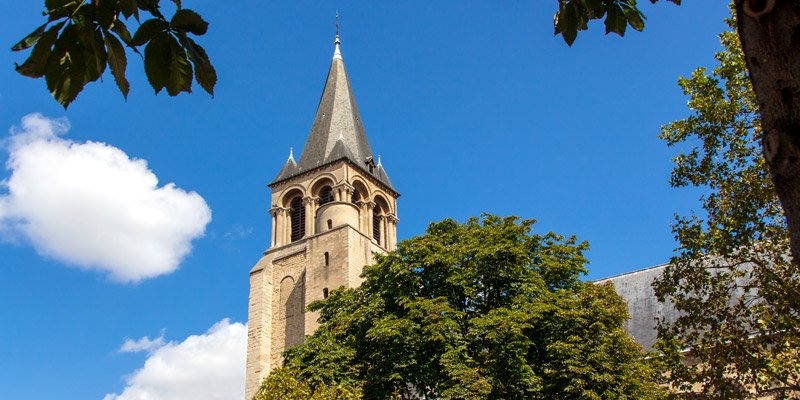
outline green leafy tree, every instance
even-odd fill
[[[315,380],[314,388],[307,382],[297,378],[297,371],[289,368],[278,368],[272,372],[262,384],[253,400],[361,400],[360,388],[336,384],[328,385]]]
[[[375,265],[365,267],[363,284],[359,288],[334,290],[326,300],[313,303],[309,309],[319,312],[320,328],[302,345],[287,350],[285,364],[293,373],[293,378],[313,388],[317,385],[338,385],[361,388],[364,399],[409,398],[440,399],[658,399],[662,392],[651,380],[651,373],[639,348],[622,328],[628,310],[610,285],[592,285],[578,280],[585,271],[587,243],[552,233],[542,235],[530,233],[535,221],[485,215],[460,224],[448,219],[429,226],[426,234],[400,243],[397,250],[377,258]]]
[[[761,142],[761,149],[778,198],[784,211],[790,240],[791,254],[795,263],[800,265],[800,53],[797,49],[798,35],[800,31],[800,2],[786,0],[732,0],[738,38],[743,55],[741,59],[748,70],[761,120],[761,130],[758,138]],[[558,10],[555,16],[555,35],[561,35],[570,46],[576,38],[579,31],[588,29],[588,23],[593,20],[604,20],[607,33],[625,34],[628,25],[640,32],[644,27],[645,16],[638,8],[636,0],[558,0]],[[666,0],[679,5],[681,0]],[[654,4],[660,0],[649,0]]]
[[[180,0],[173,0],[177,9],[169,20],[161,11],[160,0],[46,0],[44,14],[47,21],[12,47],[13,52],[32,48],[24,63],[16,66],[16,72],[34,78],[44,77],[48,89],[55,99],[66,108],[89,82],[97,81],[108,67],[123,96],[127,98],[130,86],[126,76],[127,62],[126,47],[136,54],[142,55],[138,48],[144,47],[144,65],[147,78],[157,94],[164,88],[170,96],[191,91],[193,75],[204,90],[213,95],[217,76],[206,52],[190,35],[200,36],[206,33],[209,25],[196,12],[182,7]],[[141,24],[132,36],[125,22],[132,19]]]
[[[707,194],[701,197],[703,214],[678,217],[673,229],[680,244],[679,255],[674,257],[655,287],[659,300],[672,302],[681,313],[674,325],[661,321],[659,328],[660,346],[665,355],[663,361],[672,385],[683,393],[695,392],[694,397],[741,399],[772,394],[800,399],[800,267],[789,261],[789,243],[785,221],[759,142],[763,131],[756,98],[746,72],[744,57],[736,33],[732,31],[720,34],[723,50],[715,55],[719,65],[710,73],[704,68],[697,68],[689,78],[679,79],[679,85],[689,97],[690,117],[664,126],[660,136],[671,146],[679,146],[683,150],[676,158],[671,183],[675,187],[693,186],[705,189]],[[731,29],[737,25],[733,17],[728,22]]]

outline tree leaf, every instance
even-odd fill
[[[58,31],[62,28],[66,21],[63,21],[49,28],[41,37],[33,48],[27,60],[21,65],[16,66],[15,70],[22,75],[34,78],[41,78],[44,74],[48,59],[51,53],[51,49],[58,36]]]
[[[176,6],[179,11],[182,7],[181,0],[172,0],[176,5]]]
[[[615,4],[609,7],[608,6],[605,23],[606,30],[606,34],[611,33],[616,33],[621,36],[624,36],[627,26],[627,20],[623,11],[620,6]]]
[[[634,29],[641,32],[644,28],[644,16],[642,12],[636,9],[631,10],[626,10],[626,15],[628,24]]]
[[[52,11],[60,8],[70,3],[75,2],[74,0],[45,0],[45,6],[48,11]]]
[[[136,46],[140,46],[150,41],[159,33],[163,33],[165,26],[162,20],[155,19],[150,19],[141,24],[134,35],[131,41],[131,45]]]
[[[206,33],[208,28],[208,23],[202,19],[200,15],[189,9],[181,9],[176,12],[170,23],[172,27],[184,30],[196,35],[202,35]]]
[[[129,18],[133,15],[137,20],[139,19],[138,14],[138,9],[136,4],[136,0],[118,0],[118,6],[119,10],[125,18]]]
[[[192,69],[184,50],[173,36],[165,32],[160,32],[152,39],[145,49],[145,71],[152,86],[158,94],[165,87],[170,96],[175,96],[182,92],[191,93]]]
[[[45,79],[49,90],[56,101],[66,108],[77,96],[85,85],[86,65],[79,39],[78,26],[70,24],[56,41],[52,54],[49,58],[45,71]]]
[[[156,34],[149,42],[145,48],[144,57],[145,71],[149,82],[157,94],[165,87],[169,77],[169,69],[170,65],[171,51],[168,39],[169,35],[162,31]]]
[[[118,19],[113,23],[111,27],[111,31],[117,34],[122,41],[124,43],[128,46],[132,46],[132,38],[130,33],[126,25],[122,21]]]
[[[160,15],[160,12],[158,10],[158,4],[160,0],[136,0],[137,6],[139,9],[147,11],[156,16]]]
[[[166,83],[166,87],[167,91],[170,96],[176,96],[181,92],[191,93],[192,77],[192,68],[190,64],[185,51],[173,35],[167,35],[171,54],[170,56],[169,77]]]
[[[96,0],[95,2],[97,9],[96,8],[95,18],[100,27],[107,30],[115,20],[119,12],[117,9],[117,0]]]
[[[556,15],[554,23],[555,25],[555,34],[561,33],[567,44],[571,46],[577,36],[577,18],[575,9],[568,4],[565,4]]]
[[[48,23],[45,23],[39,27],[34,31],[21,40],[12,47],[12,51],[20,51],[31,47],[41,38],[44,33]]]
[[[605,14],[605,10],[603,6],[603,0],[585,0],[585,6],[587,19],[596,19],[600,18]]]
[[[118,39],[114,36],[109,34],[104,37],[108,58],[108,63],[115,81],[118,87],[126,99],[129,92],[130,85],[126,77],[127,58],[124,48]]]
[[[75,12],[82,2],[74,0],[70,1],[60,1],[56,3],[59,3],[52,8],[48,6],[48,10],[46,13],[49,22],[68,16]]]
[[[203,48],[185,35],[181,37],[181,42],[187,50],[187,54],[194,65],[195,77],[197,81],[205,91],[209,93],[213,98],[214,92],[214,88],[217,81],[217,75],[215,70],[209,59],[207,54]]]
[[[101,77],[107,65],[107,56],[100,29],[91,21],[84,19],[80,19],[76,25],[79,27],[79,40],[83,54],[82,58],[86,63],[85,74],[86,72],[85,81],[90,82],[97,80]]]

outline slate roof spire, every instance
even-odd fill
[[[345,68],[340,49],[340,40],[337,27],[337,32],[334,43],[334,53],[315,117],[308,137],[296,166],[289,166],[295,162],[288,162],[273,183],[280,181],[341,159],[345,158],[395,191],[384,172],[380,174],[376,172],[372,153],[353,94]]]

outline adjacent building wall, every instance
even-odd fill
[[[659,303],[652,287],[654,280],[661,275],[666,267],[666,264],[615,276],[594,282],[598,284],[611,282],[617,292],[627,304],[630,315],[630,319],[626,321],[624,327],[627,333],[645,350],[650,350],[657,339],[656,320],[663,317],[672,323],[678,317],[677,310],[669,304]]]

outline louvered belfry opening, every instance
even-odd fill
[[[291,212],[290,210],[291,222],[291,241],[293,242],[305,237],[305,208],[303,204],[302,198],[298,196],[293,199],[290,204]]]
[[[379,208],[376,206],[373,210],[373,237],[380,246],[381,243],[381,228],[380,219],[381,217]]]
[[[320,199],[319,204],[321,205],[332,202],[333,200],[332,189],[330,186],[326,186],[321,189],[320,194]]]
[[[354,205],[355,204],[360,200],[360,196],[358,190],[353,190],[353,192],[351,197],[351,201]]]

